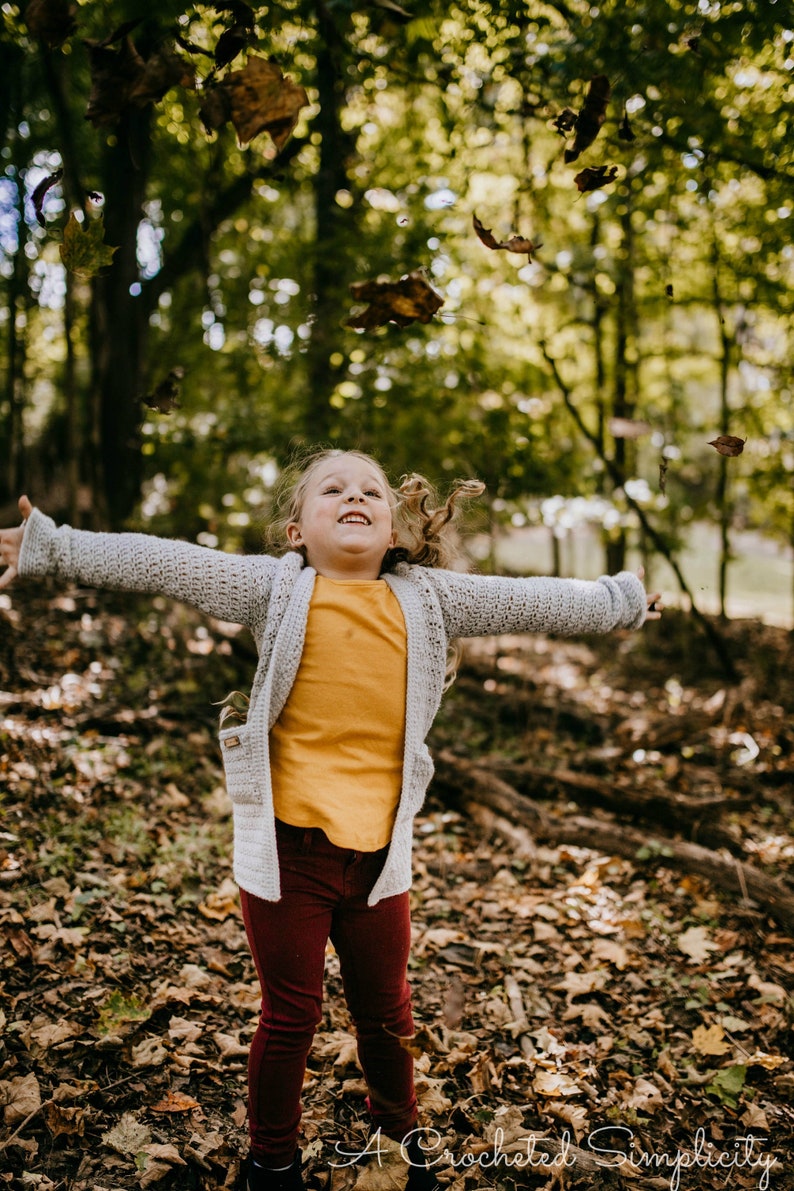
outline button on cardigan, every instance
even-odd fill
[[[285,704],[298,669],[316,572],[294,551],[280,557],[230,554],[180,541],[133,533],[99,534],[60,526],[36,509],[26,524],[19,564],[20,576],[52,575],[82,584],[121,590],[157,593],[188,603],[219,619],[246,625],[252,633],[259,653],[246,724],[220,730],[220,742],[234,821],[234,876],[245,891],[267,900],[279,900],[280,886],[268,748],[269,733]],[[441,701],[445,680],[448,642],[455,638],[530,631],[565,633],[597,632],[640,627],[646,616],[645,590],[636,575],[626,572],[592,581],[546,578],[519,579],[465,574],[402,563],[382,576],[394,591],[404,614],[407,637],[407,690],[402,790],[385,864],[368,900],[371,904],[410,888],[413,819],[421,807],[434,768],[425,741]]]

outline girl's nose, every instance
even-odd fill
[[[364,494],[359,491],[359,492],[350,493],[346,498],[348,502],[361,501],[364,499]]]

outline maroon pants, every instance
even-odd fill
[[[413,1033],[409,985],[406,976],[410,939],[408,893],[396,895],[368,907],[366,899],[381,871],[386,851],[363,853],[336,847],[319,828],[302,829],[277,822],[282,898],[272,903],[241,891],[243,918],[262,990],[262,1011],[249,1057],[249,1126],[253,1156],[270,1167],[286,1166],[294,1157],[301,1113],[301,1097],[306,1061],[317,1025],[321,1022],[325,949],[329,937],[339,957],[345,996],[356,1029],[359,1058],[369,1090],[369,1106],[374,1125],[387,1135],[400,1139],[415,1126],[417,1113],[413,1079],[413,1059],[399,1041]]]

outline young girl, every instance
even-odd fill
[[[245,723],[221,728],[220,741],[234,817],[234,867],[246,929],[262,990],[262,1011],[250,1054],[248,1191],[293,1191],[303,1187],[298,1139],[303,1071],[321,1011],[325,949],[329,937],[338,953],[345,995],[355,1027],[373,1127],[405,1143],[408,1191],[430,1191],[438,1185],[418,1146],[412,1057],[401,1041],[413,1034],[408,969],[412,826],[434,769],[425,742],[445,686],[448,645],[455,638],[522,631],[587,632],[637,627],[660,614],[637,576],[627,573],[591,581],[484,577],[445,570],[445,535],[458,497],[482,490],[480,485],[463,483],[441,509],[428,508],[429,490],[417,476],[394,492],[376,460],[357,452],[325,451],[312,458],[295,485],[286,519],[287,552],[282,557],[234,555],[147,535],[90,533],[57,526],[22,497],[23,526],[0,534],[0,557],[7,565],[0,588],[17,576],[56,575],[66,580],[117,589],[163,593],[251,629],[260,652]]]

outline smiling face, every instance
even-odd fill
[[[374,462],[355,454],[341,454],[321,459],[306,477],[298,514],[285,528],[290,546],[303,549],[308,563],[324,576],[339,579],[374,579],[379,576],[384,556],[394,541],[390,488],[384,475]]]

